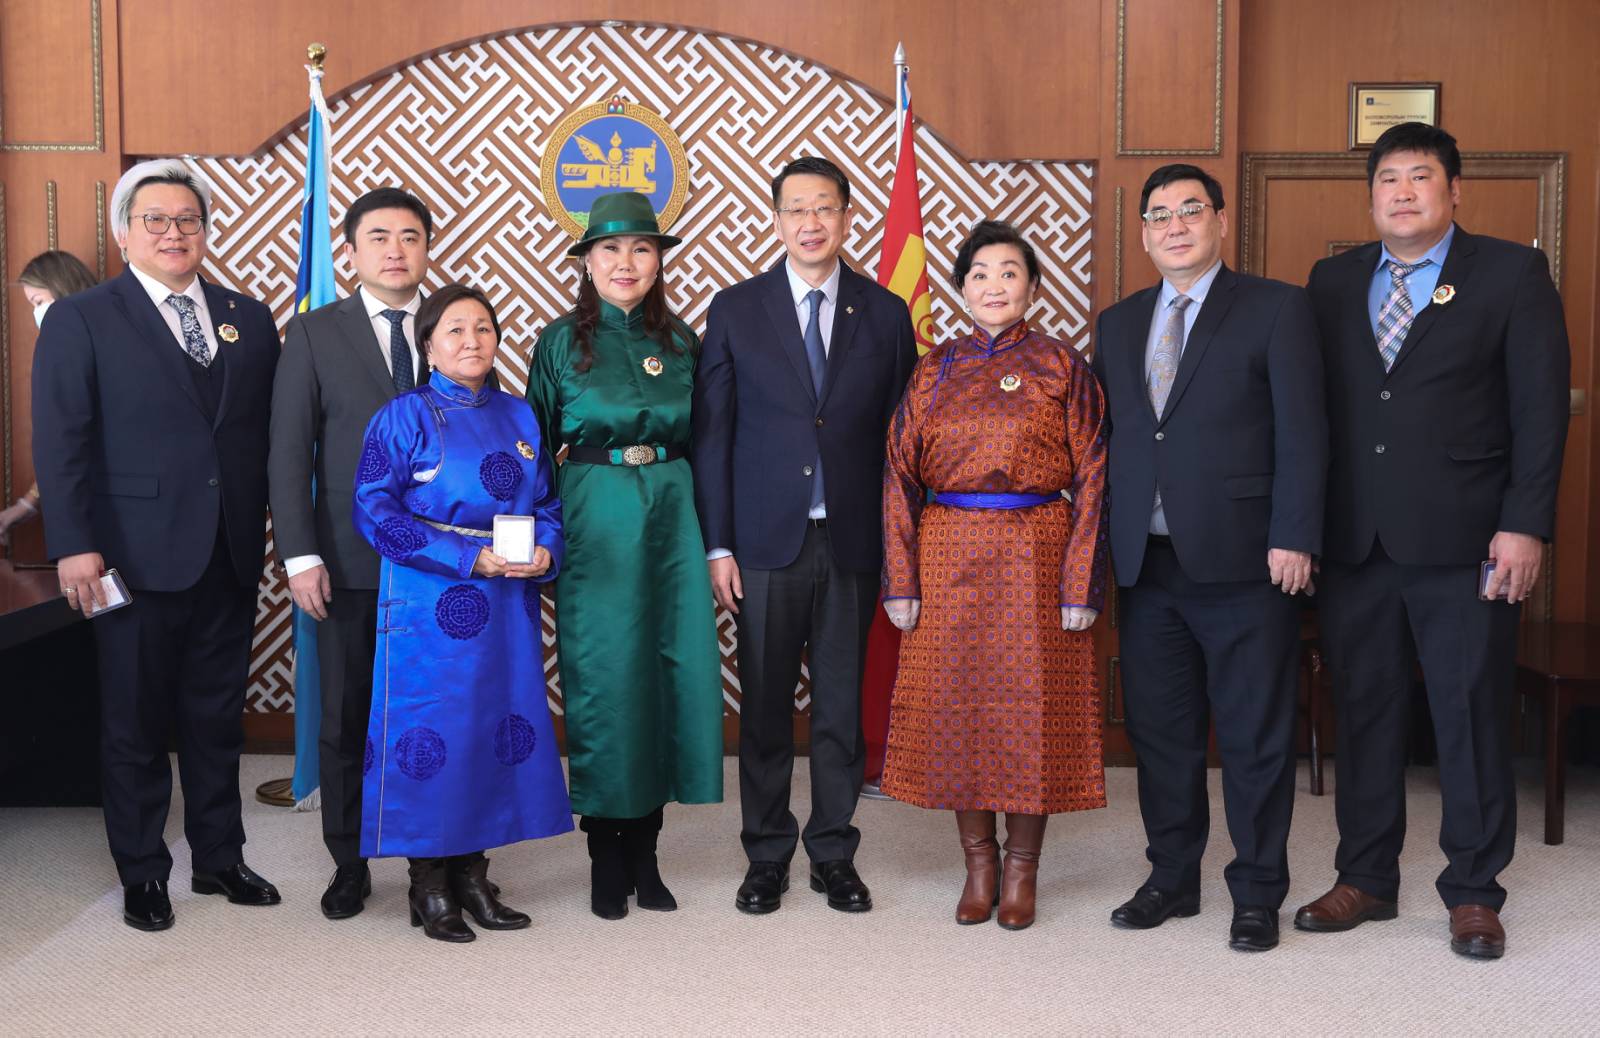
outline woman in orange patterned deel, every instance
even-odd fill
[[[952,276],[975,325],[970,333],[939,346],[920,361],[890,427],[884,489],[885,610],[904,633],[892,703],[883,792],[924,808],[955,811],[968,877],[955,914],[959,924],[985,923],[998,903],[1000,926],[1022,930],[1034,921],[1037,870],[1047,815],[1105,806],[1098,683],[1090,627],[1103,606],[1106,586],[1103,397],[1089,365],[1070,345],[1032,330],[1024,318],[1039,286],[1035,252],[1009,224],[988,220],[977,225],[957,253]],[[996,838],[996,812],[1006,813],[1005,865]]]

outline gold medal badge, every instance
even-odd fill
[[[1453,285],[1441,285],[1436,288],[1431,297],[1431,302],[1436,305],[1444,305],[1448,303],[1455,297],[1456,291]]]
[[[230,324],[223,324],[217,327],[218,336],[222,341],[231,344],[239,340],[239,334],[236,328]]]
[[[517,451],[526,459],[534,460],[537,455],[533,447],[525,441],[518,440],[516,444]]]
[[[649,356],[644,359],[642,363],[643,370],[648,374],[652,376],[658,376],[663,373],[664,367],[660,359],[654,356]]]
[[[1022,383],[1020,377],[1014,374],[1008,374],[999,380],[999,385],[1002,391],[1009,393],[1018,389]]]

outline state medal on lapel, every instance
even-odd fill
[[[642,363],[642,367],[645,372],[652,376],[658,376],[662,374],[664,367],[660,359],[654,356],[649,356],[644,359]]]
[[[225,342],[231,344],[239,340],[239,334],[237,330],[233,325],[224,323],[218,326],[217,333],[220,339]]]
[[[1455,297],[1456,291],[1453,285],[1439,285],[1432,294],[1431,298],[1431,302],[1436,305],[1443,305],[1447,304]]]
[[[1015,374],[1009,374],[1000,379],[999,384],[1002,391],[1008,393],[1013,392],[1021,386],[1021,379]]]
[[[525,441],[519,439],[516,443],[516,447],[518,451],[525,459],[534,460],[537,455],[533,447]]]

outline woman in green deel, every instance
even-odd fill
[[[557,481],[565,512],[567,558],[555,594],[572,805],[589,840],[593,913],[610,920],[625,917],[632,891],[641,909],[674,910],[677,904],[659,876],[655,852],[665,803],[714,803],[722,800],[722,689],[714,610],[688,459],[691,390],[699,343],[690,328],[669,311],[662,279],[664,251],[681,240],[661,232],[648,198],[635,192],[602,195],[593,203],[585,235],[569,250],[583,265],[574,309],[540,334],[532,360],[527,394],[552,453],[567,445]]]

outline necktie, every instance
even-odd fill
[[[826,357],[820,329],[820,314],[825,295],[821,289],[808,292],[806,299],[810,306],[810,314],[804,333],[804,343],[814,389],[820,401],[826,367]],[[824,506],[824,491],[822,461],[819,453],[814,465],[811,506],[813,510]]]
[[[1149,365],[1148,386],[1152,405],[1158,418],[1162,415],[1173,385],[1185,338],[1185,310],[1192,301],[1189,297],[1179,294],[1172,300],[1166,324],[1158,340]]]
[[[415,379],[411,350],[404,333],[403,322],[407,314],[404,310],[386,309],[380,312],[390,323],[390,342],[389,347],[393,382],[397,392],[403,393],[415,388]]]
[[[196,305],[192,299],[187,296],[175,293],[167,298],[166,302],[178,311],[183,338],[183,346],[188,355],[203,367],[209,367],[211,360],[210,350],[198,317]]]
[[[1392,368],[1415,316],[1405,280],[1411,273],[1431,262],[1426,260],[1413,264],[1398,264],[1391,260],[1388,265],[1392,283],[1390,291],[1380,307],[1377,329],[1378,345],[1386,371]]]
[[[1164,410],[1173,385],[1185,338],[1185,310],[1192,301],[1189,297],[1179,294],[1172,300],[1166,324],[1158,340],[1150,361],[1148,375],[1148,388],[1154,412],[1159,420]],[[1159,486],[1157,486],[1153,506],[1154,517],[1151,527],[1161,534],[1167,534]]]

